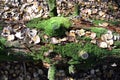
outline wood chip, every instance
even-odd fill
[[[99,26],[106,27],[110,24],[106,22],[103,23],[99,23]]]
[[[40,42],[40,37],[37,35],[31,38],[31,39],[34,43],[35,44],[41,43]]]
[[[106,42],[100,42],[98,46],[101,48],[107,48],[108,46]]]
[[[7,40],[8,41],[12,41],[16,38],[15,37],[12,33],[11,35],[8,35]]]

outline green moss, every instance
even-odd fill
[[[88,42],[86,41],[90,42],[91,40],[91,38],[86,36],[76,36],[76,39],[81,42],[82,41]]]
[[[101,57],[107,55],[109,55],[111,52],[109,50],[100,48],[98,46],[91,43],[85,43],[87,44],[83,46],[84,51],[88,52],[90,55],[90,57]]]
[[[7,40],[5,38],[1,37],[0,38],[0,42],[1,44],[5,44]]]
[[[47,35],[52,36],[63,36],[65,33],[66,29],[68,29],[70,27],[71,23],[69,19],[68,18],[60,17],[52,17],[52,18],[45,20],[40,21],[39,19],[34,19],[29,22],[28,22],[27,26],[30,27],[35,27],[39,29],[43,29]]]
[[[120,48],[120,41],[115,41],[114,44],[115,47],[116,45],[116,48]]]
[[[116,25],[120,24],[120,21],[114,20],[115,21],[109,20],[111,21],[99,20],[92,20],[93,22],[93,24],[97,25],[98,27],[98,25],[103,23],[106,22],[110,24],[111,25]]]
[[[107,21],[112,25],[119,25],[120,23],[120,21]]]
[[[0,30],[2,30],[1,23],[0,25]]]
[[[35,55],[36,57],[36,59],[40,59],[44,60],[44,59],[43,55],[45,51],[46,53],[49,49],[53,49],[54,52],[61,54],[63,58],[68,58],[66,57],[70,58],[70,62],[74,61],[72,60],[78,61],[76,60],[80,61],[78,60],[82,61],[81,57],[79,55],[79,51],[83,51],[82,50],[86,51],[89,55],[90,58],[97,57],[102,57],[103,56],[112,54],[112,51],[110,51],[106,49],[99,48],[98,46],[91,43],[83,43],[85,44],[81,43],[68,43],[65,45],[51,45],[43,46],[41,47],[39,52]]]
[[[2,37],[0,37],[0,53],[4,53],[5,51],[5,47],[6,39]]]
[[[60,45],[55,46],[54,51],[61,54],[63,56],[61,57],[67,58],[68,57],[74,59],[74,60],[78,60],[79,59],[78,52],[81,48],[81,45],[79,44],[73,43],[69,43],[67,44],[62,46]]]
[[[80,69],[90,68],[90,67],[95,65],[97,62],[98,61],[104,58],[104,57],[108,56],[112,55],[111,56],[115,55],[119,56],[120,54],[120,49],[115,49],[111,50],[99,48],[98,46],[88,42],[84,43],[80,42],[81,43],[68,43],[64,45],[53,45],[51,44],[44,46],[41,47],[39,52],[36,52],[33,57],[36,59],[34,60],[41,60],[51,64],[51,63],[54,64],[52,60],[53,59],[51,59],[48,57],[44,57],[44,52],[46,52],[50,49],[53,49],[53,53],[54,52],[61,55],[63,57],[61,58],[67,60],[66,62],[63,60],[65,64],[73,65],[76,66],[74,65],[80,66]],[[79,51],[84,51],[88,53],[89,57],[86,59],[82,59],[79,53]]]
[[[114,56],[115,55],[120,58],[120,49],[118,48],[119,49],[114,49],[110,52],[114,54],[111,54]]]
[[[52,61],[51,60],[49,57],[45,57],[44,54],[46,52],[48,52],[48,50],[53,49],[54,45],[48,44],[50,45],[45,46],[41,46],[40,50],[36,52],[31,53],[31,55],[33,58],[33,60],[42,60],[44,62],[50,63],[50,65]]]
[[[106,33],[107,31],[107,29],[103,28],[93,27],[92,26],[91,31],[96,33],[98,38],[99,37],[101,36],[101,35]]]
[[[108,50],[99,48],[98,46],[90,43],[87,43],[83,45],[82,43],[70,43],[63,46],[59,46],[61,45],[56,46],[54,50],[55,50],[55,52],[59,53],[64,57],[70,57],[75,60],[81,59],[80,58],[80,57],[78,53],[80,50],[84,50],[85,51],[92,56],[96,57],[94,56],[98,57],[96,56],[102,56],[103,54],[107,54],[107,51],[109,54],[109,51]]]
[[[97,25],[101,24],[105,22],[105,20],[93,20],[93,24]]]
[[[31,28],[33,28],[38,27],[42,20],[43,19],[37,18],[33,18],[35,19],[30,20],[26,25]]]
[[[50,49],[48,47],[44,46],[42,46],[39,51],[40,52],[35,52],[31,54],[33,56],[34,60],[40,60],[38,59],[44,60],[45,59],[44,56],[44,52],[46,52]]]

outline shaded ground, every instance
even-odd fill
[[[119,80],[120,76],[120,72],[119,74],[120,68],[120,62],[119,64],[120,59],[116,58],[109,57],[104,59],[100,62],[97,63],[99,64],[95,64],[97,65],[89,69],[85,70],[82,69],[78,71],[77,69],[74,74],[68,74],[65,68],[65,67],[60,69],[60,65],[59,68],[59,70],[58,68],[56,75],[56,79],[54,80],[67,80],[71,79],[76,80]],[[0,79],[3,80],[47,80],[47,73],[48,69],[43,66],[41,62],[42,61],[33,62],[29,61],[25,62],[14,61],[10,62],[9,61],[7,62],[3,61],[5,62],[0,62]]]

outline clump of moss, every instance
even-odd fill
[[[95,32],[97,35],[97,37],[100,37],[101,35],[106,33],[107,31],[108,30],[104,28],[92,27],[91,30],[91,32]]]
[[[99,47],[98,46],[91,43],[86,43],[83,47],[83,49],[91,55],[91,56],[96,57],[101,57],[107,55],[109,55],[111,52],[109,50],[105,49],[103,49]]]
[[[39,29],[43,29],[47,35],[52,36],[61,36],[65,35],[65,31],[71,26],[71,23],[69,19],[68,18],[60,17],[53,17],[51,18],[46,20],[34,19],[27,23],[27,26],[30,27],[34,27]]]
[[[74,60],[81,60],[81,57],[79,55],[79,51],[82,51],[83,50],[87,52],[90,56],[88,57],[101,57],[107,55],[112,54],[112,52],[106,49],[99,48],[98,46],[91,43],[83,43],[85,44],[81,43],[68,43],[64,45],[51,45],[43,46],[41,47],[39,52],[36,54],[35,53],[36,59],[40,59],[44,60],[44,59],[43,55],[45,51],[46,53],[49,49],[53,49],[54,52],[61,54],[63,58],[67,58],[67,57]]]
[[[78,53],[78,52],[83,50],[87,52],[90,56],[88,57],[100,57],[106,55],[107,55],[111,52],[109,50],[100,48],[98,46],[91,43],[84,43],[86,44],[78,43],[69,43],[63,46],[59,45],[57,47],[56,45],[54,49],[55,51],[55,52],[59,53],[64,57],[70,57],[75,60],[77,60],[81,59],[81,58]]]
[[[0,37],[0,51],[1,53],[5,52],[5,47],[6,39],[2,37]]]
[[[119,25],[120,23],[120,21],[107,21],[112,25]]]
[[[98,60],[99,60],[107,56],[114,55],[119,55],[120,53],[120,49],[112,49],[114,50],[103,49],[99,47],[98,46],[88,42],[83,43],[81,42],[77,43],[68,43],[64,45],[55,45],[49,44],[45,46],[41,46],[40,50],[38,51],[40,52],[35,52],[33,55],[33,56],[35,59],[36,60],[41,60],[51,64],[52,62],[52,65],[54,61],[49,57],[45,57],[44,54],[46,52],[51,49],[54,50],[52,51],[62,56],[62,61],[66,64],[73,65],[77,65],[78,67],[81,63],[82,64],[81,67],[82,68],[84,68],[85,69],[87,65],[87,68],[90,68],[92,64],[92,66],[94,66]],[[82,58],[79,53],[79,51],[84,51],[88,53],[88,58],[86,59],[82,59]]]
[[[31,20],[26,24],[28,26],[26,27],[34,28],[40,26],[37,24],[40,24],[42,20],[41,18],[35,18]]]
[[[63,58],[64,57],[67,57],[77,60],[79,59],[78,52],[81,48],[81,45],[79,44],[73,43],[69,43],[67,44],[62,46],[60,45],[55,46],[54,51],[61,54]]]
[[[120,41],[115,41],[114,44],[115,47],[116,45],[116,48],[120,48]]]

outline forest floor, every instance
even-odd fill
[[[99,62],[94,66],[88,69],[80,69],[79,71],[75,71],[74,73],[69,74],[67,69],[66,71],[64,68],[58,69],[56,75],[56,79],[54,80],[109,80],[119,80],[120,76],[119,69],[120,71],[120,62],[119,64],[120,59],[119,58],[111,57],[107,57],[105,58]],[[22,55],[21,57],[17,58],[22,60],[20,61],[8,61],[0,62],[0,79],[3,80],[24,80],[22,79],[29,80],[47,80],[48,73],[47,75],[48,68],[44,67],[47,65],[45,65],[40,61],[23,61],[24,59]],[[83,29],[88,29],[92,26],[98,27],[100,26],[95,24],[94,24],[89,21],[81,20],[72,20],[74,24],[73,27],[70,28],[70,30]],[[102,27],[115,32],[120,33],[120,27],[119,29],[120,24],[113,25],[109,23],[106,25],[103,24],[103,25],[99,27]],[[22,44],[20,49],[20,45],[18,48],[13,47],[15,48],[10,47],[15,51],[13,52],[24,51],[26,53],[30,52],[31,50],[31,48],[29,48],[23,45]],[[33,49],[40,48],[41,43],[32,47]],[[16,41],[12,41],[14,42],[10,43],[14,45],[14,43],[17,44],[20,42]],[[41,44],[43,45],[45,45],[45,44]]]
[[[14,3],[10,1],[6,2],[2,1],[0,1],[1,10],[0,15],[0,80],[49,80],[47,79],[53,80],[52,78],[56,77],[54,80],[119,80],[120,78],[120,23],[119,18],[120,10],[118,6],[120,4],[114,4],[118,2],[114,2],[105,0],[107,2],[99,3],[100,0],[94,2],[94,0],[89,2],[82,2],[78,0],[78,3],[74,2],[72,3],[66,0],[62,1],[63,0],[58,0],[56,6],[54,2],[54,6],[44,0],[36,0],[32,4],[32,0],[28,1],[28,3],[24,2],[19,3],[18,1]],[[52,18],[49,12],[55,11],[48,8],[57,8],[57,16]],[[77,8],[79,10],[74,10]],[[94,18],[95,20],[90,19]],[[78,4],[80,5],[73,5]],[[61,16],[66,15],[63,17]]]

